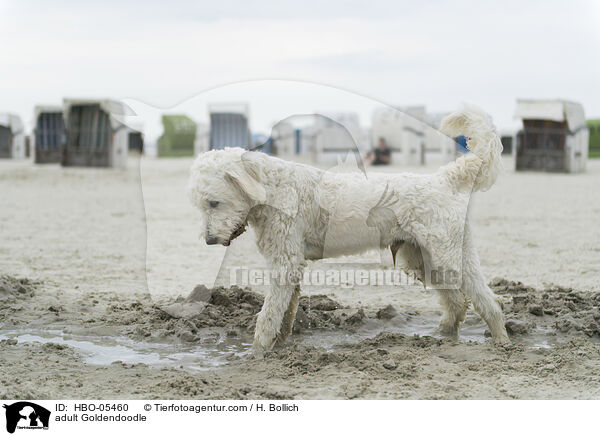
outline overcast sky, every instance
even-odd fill
[[[478,104],[492,114],[501,128],[514,125],[512,118],[516,97],[564,98],[583,102],[587,117],[600,117],[600,2],[576,1],[423,1],[265,1],[261,2],[241,1],[90,1],[0,1],[0,109],[16,112],[27,122],[31,121],[34,104],[60,103],[63,97],[95,96],[136,99],[161,107],[170,107],[206,90],[237,82],[260,79],[289,79],[329,85],[394,105],[424,104],[432,111],[448,111],[465,101]],[[259,130],[279,116],[277,108],[290,103],[287,95],[262,84],[260,102],[252,108],[252,125]],[[313,109],[343,110],[347,100],[332,95],[324,108],[316,98]],[[361,113],[361,123],[369,124],[368,114]],[[304,93],[304,104],[310,105],[310,93]]]

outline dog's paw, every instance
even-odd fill
[[[257,359],[263,359],[266,355],[273,347],[275,343],[275,339],[273,339],[267,344],[260,340],[260,338],[255,338],[252,348],[252,355]]]
[[[459,338],[458,331],[458,327],[453,325],[448,325],[441,323],[437,329],[436,332],[440,335],[444,337],[449,339],[458,340]]]
[[[511,342],[507,334],[504,334],[493,339],[494,346],[495,345],[502,346],[511,344]]]
[[[253,346],[252,349],[252,356],[254,359],[261,360],[265,357],[266,350],[259,346]]]

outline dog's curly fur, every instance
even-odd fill
[[[274,280],[257,320],[254,344],[255,353],[261,354],[289,335],[298,304],[299,288],[305,261],[363,252],[370,249],[388,247],[403,260],[403,268],[420,271],[419,277],[425,285],[438,290],[444,311],[440,327],[443,333],[456,335],[470,301],[488,325],[495,342],[508,342],[501,305],[485,282],[474,245],[467,213],[471,192],[490,189],[501,170],[501,143],[490,117],[478,108],[467,106],[443,120],[442,130],[451,136],[466,135],[470,151],[431,175],[371,173],[368,179],[356,173],[332,173],[237,148],[210,151],[199,155],[191,169],[189,192],[191,201],[202,213],[207,243],[228,245],[249,224],[255,230],[258,249],[281,280]],[[432,280],[440,271],[455,280]]]

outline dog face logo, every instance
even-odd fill
[[[51,412],[45,408],[31,402],[17,402],[10,405],[2,405],[6,410],[6,429],[8,433],[14,433],[16,429],[48,429]]]

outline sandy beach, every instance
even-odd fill
[[[436,335],[440,312],[436,295],[417,284],[395,287],[336,286],[316,285],[304,288],[301,309],[291,341],[257,361],[247,352],[265,287],[231,283],[230,267],[265,268],[265,264],[255,248],[252,231],[246,232],[229,247],[208,247],[199,237],[197,213],[189,204],[185,190],[190,159],[130,158],[128,170],[36,166],[24,161],[0,161],[0,350],[0,395],[9,398],[156,398],[287,399],[360,398],[459,399],[600,398],[600,231],[597,220],[600,215],[600,160],[590,160],[584,174],[514,173],[511,158],[505,158],[506,171],[491,190],[472,197],[470,211],[481,262],[487,280],[504,303],[512,345],[500,347],[490,344],[482,319],[470,310],[458,342]],[[391,259],[377,251],[363,255],[315,263],[311,268],[338,269],[351,263],[367,269],[392,267]],[[384,171],[431,172],[435,166],[411,168],[388,167]],[[183,306],[198,309],[182,314]]]

